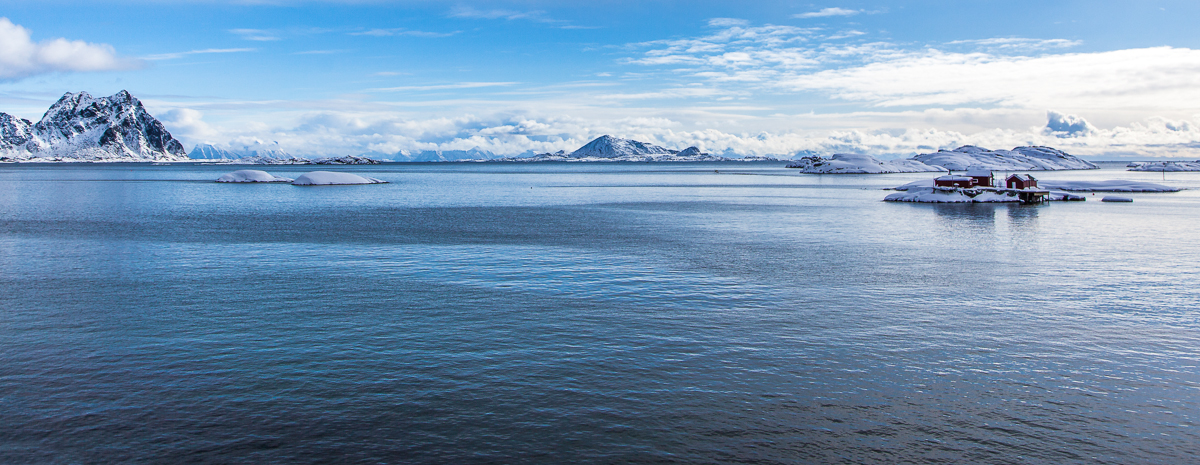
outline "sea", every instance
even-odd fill
[[[0,164],[0,463],[9,463],[1187,463],[1200,454],[1200,173],[1129,172],[1118,162],[1099,170],[1032,173],[1043,180],[1142,180],[1183,188],[1181,192],[1125,194],[1133,203],[1108,203],[1087,192],[1085,201],[1041,205],[884,203],[888,189],[933,174],[809,175],[784,168],[784,162],[720,163],[461,163],[253,167],[291,178],[315,169],[345,171],[386,180],[389,184],[315,187],[213,182],[237,166],[196,164]]]

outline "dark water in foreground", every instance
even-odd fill
[[[1170,194],[1133,194],[1133,204],[1059,203],[1044,206],[891,204],[879,201],[890,187],[925,175],[809,176],[768,164],[446,165],[343,167],[393,182],[387,185],[305,188],[286,185],[222,185],[208,182],[234,168],[215,166],[0,166],[0,463],[185,462],[827,462],[1123,463],[1192,461],[1200,451],[1200,294],[1199,189]],[[1046,173],[1043,178],[1159,180],[1160,174],[1109,171]],[[1165,183],[1200,189],[1200,173],[1167,173]],[[282,167],[268,170],[292,178],[306,169]]]

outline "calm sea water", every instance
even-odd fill
[[[335,168],[389,180],[387,185],[324,187],[213,184],[230,166],[70,165],[0,165],[0,463],[188,462],[551,463],[572,462],[830,462],[1121,463],[1193,461],[1200,450],[1200,240],[1200,173],[1131,173],[1114,164],[1101,171],[1041,173],[1043,179],[1141,179],[1192,188],[1175,194],[1133,194],[1134,203],[1057,203],[1039,206],[898,204],[881,202],[888,188],[929,175],[803,176],[776,163],[728,164],[407,164]],[[305,167],[267,167],[274,174],[296,177]]]

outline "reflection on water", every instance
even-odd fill
[[[882,202],[883,188],[916,179],[903,176],[802,177],[773,164],[401,165],[334,167],[392,181],[386,185],[303,189],[285,185],[234,186],[212,183],[228,167],[0,167],[0,448],[0,463],[144,462],[371,462],[404,463],[513,462],[1110,462],[1189,462],[1200,450],[1197,360],[1200,356],[1199,276],[1200,244],[1192,240],[1200,215],[1200,190],[1182,191],[1163,204],[1148,196],[1120,209],[1092,202],[1046,205],[919,205]],[[271,172],[295,178],[300,168],[278,167]]]

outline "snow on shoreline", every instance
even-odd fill
[[[890,194],[883,199],[884,201],[901,202],[944,203],[992,203],[1021,202],[1014,192],[979,191],[974,195],[970,194],[975,192],[968,189],[947,187],[913,187],[904,192]]]

